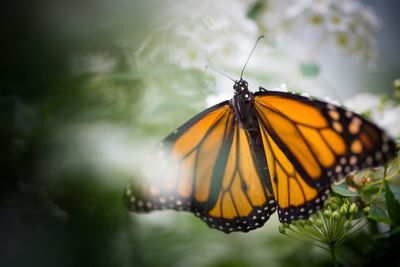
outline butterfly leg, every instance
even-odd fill
[[[261,92],[266,92],[269,91],[261,86],[259,88],[260,93]]]

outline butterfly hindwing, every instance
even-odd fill
[[[274,191],[277,199],[279,217],[282,222],[289,223],[294,220],[306,218],[323,205],[330,188],[332,182],[343,177],[351,171],[367,167],[377,166],[393,157],[395,150],[394,142],[379,128],[360,116],[346,109],[325,102],[289,93],[267,91],[255,93],[255,104],[262,134],[271,176],[274,181]]]
[[[257,161],[259,156],[265,156],[255,154],[250,144],[251,142],[248,133],[235,122],[233,133],[233,139],[224,174],[222,178],[223,182],[218,199],[213,208],[207,212],[198,215],[202,217],[211,227],[216,228],[228,233],[234,231],[241,231],[246,232],[261,227],[269,218],[271,214],[275,212],[276,206],[272,188],[265,183],[266,179],[269,179],[269,175],[265,168],[258,168]]]
[[[261,133],[268,163],[268,168],[272,181],[273,189],[278,206],[278,214],[281,222],[286,223],[299,219],[305,219],[314,212],[322,207],[329,191],[329,185],[310,186],[296,169],[283,150],[280,148],[269,134],[263,125],[261,125]]]

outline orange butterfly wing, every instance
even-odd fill
[[[209,226],[226,232],[239,231],[248,231],[262,226],[276,209],[272,186],[269,180],[268,172],[259,166],[266,165],[265,158],[259,158],[259,154],[255,154],[250,144],[247,132],[239,126],[229,101],[225,101],[202,112],[183,125],[161,142],[151,165],[145,171],[146,182],[137,191],[133,185],[128,185],[125,194],[126,203],[131,210],[142,212],[167,208],[172,209],[190,211],[205,221]],[[258,164],[261,160],[265,164]]]
[[[257,112],[270,175],[273,182],[274,195],[277,200],[280,222],[289,223],[294,220],[307,218],[316,210],[322,207],[329,192],[331,183],[335,180],[343,177],[351,171],[367,167],[377,166],[392,158],[395,152],[395,144],[381,129],[359,116],[346,109],[315,99],[311,99],[290,93],[276,92],[257,92],[254,99]]]

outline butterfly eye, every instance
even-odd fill
[[[240,83],[240,87],[242,91],[248,88],[248,84],[247,81],[242,80]]]

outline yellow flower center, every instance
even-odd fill
[[[310,20],[311,24],[318,25],[320,25],[322,23],[323,19],[321,15],[314,14],[316,15],[312,15],[310,18]]]
[[[338,45],[342,47],[346,47],[348,44],[348,36],[344,34],[339,34],[337,37],[337,41]]]

